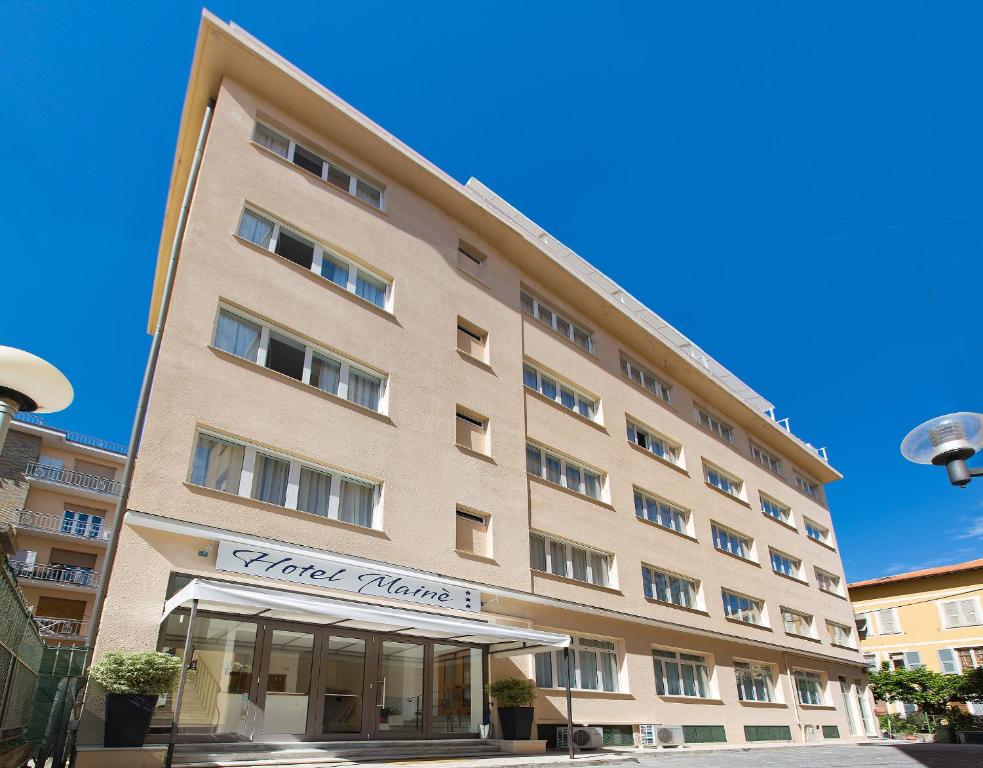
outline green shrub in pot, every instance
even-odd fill
[[[533,704],[535,700],[537,688],[534,682],[525,678],[507,677],[495,681],[486,686],[487,693],[495,699],[498,709],[503,740],[526,740],[531,738],[533,715]]]

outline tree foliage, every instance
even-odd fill
[[[876,698],[888,702],[898,702],[918,707],[924,714],[940,716],[947,714],[950,702],[967,701],[983,701],[983,666],[959,674],[945,674],[929,670],[925,667],[893,669],[887,662],[883,662],[881,669],[869,675],[872,690]]]

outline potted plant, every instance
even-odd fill
[[[503,740],[529,740],[531,736],[534,709],[532,705],[535,699],[537,689],[534,682],[525,678],[506,677],[489,684],[486,688],[488,694],[496,700]]]
[[[109,652],[89,669],[89,676],[104,688],[107,694],[106,699],[104,742],[106,747],[139,747],[144,743],[159,696],[169,692],[173,687],[181,670],[181,660],[174,656],[153,651],[138,652]]]

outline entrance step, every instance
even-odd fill
[[[183,744],[176,748],[173,765],[177,768],[245,768],[249,766],[262,766],[327,765],[343,762],[386,762],[394,760],[429,759],[450,759],[491,756],[504,754],[495,743],[479,739],[442,739],[432,740],[314,742],[215,744]]]

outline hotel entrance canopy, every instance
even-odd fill
[[[198,611],[244,614],[276,619],[438,639],[451,639],[489,646],[489,652],[498,656],[520,655],[570,647],[571,639],[568,635],[495,624],[488,622],[407,609],[395,608],[297,592],[201,579],[194,579],[165,603],[161,623],[175,610],[196,603]]]

